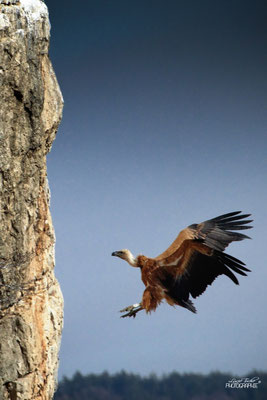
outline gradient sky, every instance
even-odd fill
[[[51,192],[51,210],[56,233],[56,271],[65,299],[65,318],[60,360],[60,375],[71,376],[77,369],[83,373],[116,372],[122,369],[140,374],[178,372],[209,372],[213,370],[229,371],[235,374],[245,374],[253,368],[267,369],[266,262],[267,186],[266,78],[267,62],[267,5],[266,1],[171,0],[108,0],[85,1],[76,5],[71,1],[58,2],[47,0],[52,28],[50,54],[65,101],[64,116],[51,152],[48,157],[48,176]],[[119,309],[141,300],[144,287],[140,279],[140,272],[119,259],[110,256],[112,251],[127,247],[134,253],[155,256],[164,251],[184,226],[236,210],[253,213],[254,228],[250,233],[253,239],[232,244],[227,252],[244,261],[252,271],[248,277],[240,277],[240,286],[236,286],[226,277],[220,277],[194,303],[198,311],[196,315],[184,309],[161,305],[154,314],[139,313],[135,319],[120,319]]]

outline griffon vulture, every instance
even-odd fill
[[[125,308],[120,311],[126,313],[121,317],[134,316],[143,309],[148,313],[156,310],[157,306],[165,299],[172,306],[179,305],[196,314],[196,310],[189,296],[195,298],[200,295],[206,290],[207,286],[212,284],[216,277],[223,274],[227,276],[237,285],[238,281],[233,272],[246,276],[248,270],[243,262],[225,253],[225,248],[233,241],[239,241],[250,237],[234,231],[252,228],[246,224],[253,221],[246,219],[250,214],[240,215],[241,211],[236,211],[216,217],[198,224],[193,224],[182,230],[172,244],[161,254],[155,258],[150,258],[140,254],[135,258],[129,250],[114,251],[111,256],[116,256],[128,262],[131,266],[140,268],[142,280],[146,288],[145,288],[141,302]]]

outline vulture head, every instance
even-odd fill
[[[135,258],[131,252],[127,249],[123,249],[123,250],[116,251],[112,253],[112,256],[115,256],[120,258],[128,262],[131,266],[136,267],[137,267],[136,259]]]

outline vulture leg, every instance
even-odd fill
[[[144,309],[143,308],[141,305],[141,303],[137,303],[127,307],[119,311],[122,312],[127,312],[127,313],[122,315],[121,318],[130,317],[135,317],[137,313],[138,312]]]

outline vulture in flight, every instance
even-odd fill
[[[227,276],[237,285],[238,281],[233,272],[246,276],[248,270],[243,262],[224,252],[225,248],[233,241],[239,241],[250,237],[235,231],[252,228],[248,224],[253,221],[246,218],[251,214],[241,214],[241,210],[216,217],[198,224],[193,224],[182,230],[172,244],[161,254],[153,259],[140,254],[135,258],[129,250],[114,251],[111,256],[116,256],[128,262],[131,266],[140,268],[142,280],[146,288],[145,288],[141,302],[124,308],[122,317],[135,317],[138,311],[144,310],[148,313],[155,311],[157,307],[164,299],[172,306],[178,305],[196,313],[196,309],[190,299],[190,294],[194,299],[206,290],[207,286],[212,284],[216,277],[223,274]]]

